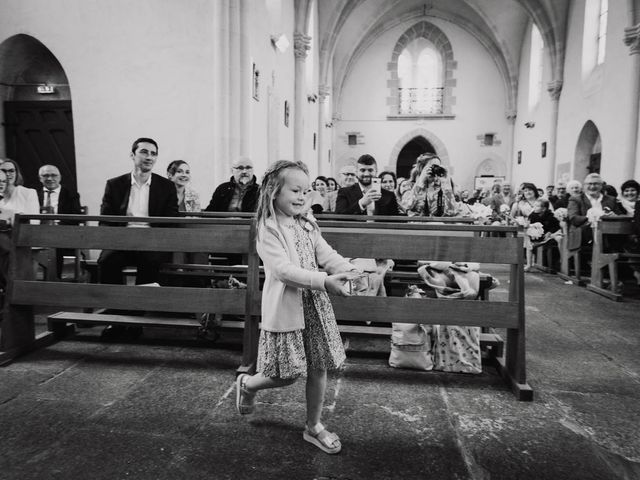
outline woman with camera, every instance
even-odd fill
[[[414,183],[408,203],[407,216],[426,216],[433,217],[456,216],[458,208],[454,193],[453,180],[449,178],[447,170],[442,166],[440,158],[432,153],[426,153],[419,156],[411,172],[411,179]]]

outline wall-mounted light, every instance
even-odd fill
[[[535,122],[531,121],[524,123],[525,127],[530,129],[535,127]]]
[[[272,35],[271,38],[271,43],[280,53],[284,53],[288,48],[290,44],[285,34],[281,33],[282,34]]]
[[[38,85],[37,88],[37,93],[42,94],[51,94],[55,93],[55,87],[51,85],[45,85]]]
[[[317,99],[318,99],[318,95],[314,93],[315,94],[309,94],[307,95],[307,99],[309,103],[316,103]]]

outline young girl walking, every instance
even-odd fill
[[[345,283],[357,273],[357,269],[328,245],[321,235],[316,222],[304,216],[307,210],[306,193],[309,189],[308,169],[303,163],[282,160],[274,163],[267,169],[261,184],[257,215],[258,228],[257,249],[265,267],[265,280],[262,297],[262,327],[259,340],[257,370],[256,375],[240,374],[236,382],[236,407],[240,414],[253,413],[256,392],[260,390],[291,385],[300,377],[306,375],[306,391],[307,415],[303,438],[329,454],[339,453],[342,446],[337,435],[328,431],[320,422],[327,380],[327,370],[338,369],[346,358],[328,293],[346,297]],[[319,266],[331,274],[319,271]]]

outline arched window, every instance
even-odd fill
[[[608,0],[600,0],[600,4],[598,20],[597,48],[597,52],[596,65],[603,64],[605,57],[606,37],[607,33],[608,7]]]
[[[585,4],[585,14],[583,32],[583,51],[582,60],[583,78],[591,73],[598,65],[602,64],[605,60],[607,29],[608,13],[608,0],[587,0]]]
[[[529,76],[529,108],[532,109],[539,103],[542,91],[543,69],[543,61],[544,43],[538,28],[534,23],[531,29],[530,67]]]
[[[392,51],[391,60],[388,64],[389,82],[389,94],[388,101],[390,118],[422,116],[452,116],[452,107],[455,103],[454,90],[456,83],[454,73],[457,66],[453,56],[453,50],[447,36],[436,26],[424,20],[413,25],[401,35]]]
[[[417,38],[407,45],[398,58],[398,72],[400,104],[400,114],[441,114],[443,110],[443,63],[441,54],[432,43],[423,38]]]

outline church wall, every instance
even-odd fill
[[[428,19],[447,35],[452,46],[454,59],[458,64],[452,75],[458,83],[452,91],[457,100],[453,107],[454,119],[386,120],[389,109],[386,103],[389,92],[387,86],[387,64],[390,60],[392,51],[398,39],[413,23],[406,23],[385,32],[368,47],[355,64],[344,84],[337,112],[342,118],[334,123],[335,170],[339,169],[342,164],[365,153],[371,153],[378,161],[379,170],[395,166],[396,158],[391,158],[397,143],[406,134],[417,129],[425,129],[439,139],[449,159],[455,181],[463,188],[472,188],[475,172],[483,161],[490,158],[505,171],[508,159],[511,129],[505,114],[506,110],[504,84],[490,55],[469,33],[450,23],[436,19]],[[488,147],[482,145],[477,136],[494,132],[500,145]],[[347,146],[347,136],[348,132],[357,132],[359,144],[355,146]]]
[[[129,154],[132,141],[139,136],[150,136],[159,142],[159,156],[154,172],[164,175],[169,161],[180,158],[190,163],[193,176],[192,185],[200,194],[205,207],[215,187],[230,176],[230,162],[241,153],[251,156],[256,164],[256,175],[261,176],[268,162],[269,144],[278,144],[278,157],[291,158],[293,150],[293,39],[294,1],[191,0],[187,9],[184,3],[171,0],[102,1],[92,0],[30,0],[0,0],[0,42],[16,34],[30,35],[42,42],[60,62],[69,80],[74,118],[77,173],[82,203],[88,205],[90,213],[98,213],[105,180],[130,170],[132,165]],[[284,32],[292,44],[284,54],[277,53],[271,45],[270,34]],[[259,102],[251,98],[252,59],[261,71]],[[280,125],[272,131],[274,142],[269,142],[269,112],[277,110]],[[289,129],[282,124],[283,101],[289,99],[291,114]],[[271,110],[267,99],[269,88],[279,100]],[[278,6],[278,14],[269,16],[266,4]]]
[[[543,188],[547,185],[552,157],[549,147],[543,157],[543,143],[550,147],[549,141],[552,129],[551,123],[552,113],[551,99],[546,87],[550,80],[550,63],[546,49],[543,64],[543,76],[539,104],[529,107],[529,94],[531,86],[529,84],[531,49],[531,24],[524,33],[518,80],[517,113],[514,125],[514,144],[512,156],[512,184],[517,186],[524,182],[534,183],[538,188]]]
[[[625,152],[629,142],[635,143],[635,136],[627,126],[630,122],[636,108],[629,100],[632,96],[632,63],[633,57],[629,55],[629,48],[623,42],[623,31],[629,24],[626,2],[609,2],[606,54],[604,64],[585,80],[582,79],[582,53],[584,13],[584,2],[572,2],[568,25],[567,48],[564,72],[564,84],[560,99],[560,107],[558,131],[558,164],[571,163],[571,177],[582,181],[587,172],[583,170],[577,172],[573,167],[578,139],[583,127],[588,120],[593,121],[600,133],[602,144],[601,173],[604,179],[618,189],[621,183],[629,178],[624,174]]]

